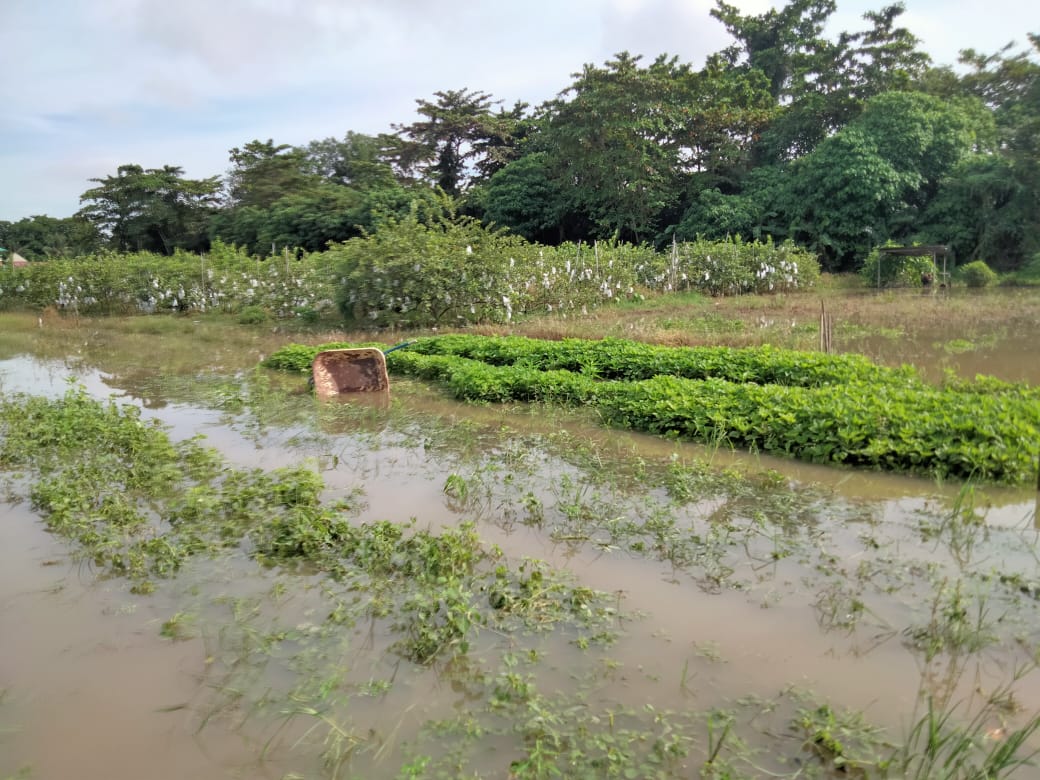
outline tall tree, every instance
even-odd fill
[[[391,164],[385,159],[386,151],[384,142],[378,137],[350,131],[341,139],[331,138],[311,142],[298,150],[303,153],[306,169],[311,173],[333,183],[358,189],[365,189],[375,186],[387,186],[395,182]]]
[[[1021,266],[1036,249],[1036,233],[1040,228],[1040,213],[1037,208],[1036,192],[1027,188],[1008,159],[1000,154],[972,155],[965,160],[942,183],[935,197],[929,201],[916,226],[917,237],[930,243],[940,243],[950,246],[958,265],[980,258],[996,270],[1009,271]]]
[[[952,243],[959,260],[982,259],[1003,271],[1019,267],[1040,250],[1040,61],[1040,36],[1030,35],[1031,50],[1015,51],[1012,43],[990,56],[970,49],[961,52],[960,63],[967,69],[957,72],[948,67],[933,69],[920,81],[921,88],[948,101],[978,98],[992,114],[996,126],[995,137],[980,149],[983,153],[965,161],[955,174],[945,181],[933,202],[929,204],[921,230],[931,240]]]
[[[392,125],[397,135],[386,139],[390,142],[389,155],[404,175],[417,175],[453,196],[461,195],[475,179],[485,179],[518,155],[515,150],[517,139],[522,133],[526,104],[518,103],[512,110],[493,113],[492,108],[496,103],[489,93],[461,89],[435,92],[436,101],[417,99],[419,120],[407,125]]]
[[[562,194],[560,182],[553,176],[552,161],[548,153],[539,151],[528,154],[510,163],[491,177],[483,192],[484,221],[495,225],[508,228],[529,240],[547,243],[555,243],[571,238],[585,238],[589,224],[577,223],[575,216],[564,211],[568,199]],[[568,228],[576,232],[568,236]]]
[[[565,200],[563,211],[575,212],[594,225],[595,235],[639,241],[655,236],[663,212],[679,200],[682,145],[677,137],[693,93],[695,76],[690,67],[662,54],[646,68],[640,66],[641,57],[622,52],[599,68],[588,63],[575,77],[574,83],[543,107],[542,130],[535,146],[549,153],[554,178]]]
[[[835,41],[824,37],[823,29],[836,8],[834,0],[793,0],[780,9],[772,9],[761,15],[746,15],[722,0],[716,0],[716,8],[710,12],[725,25],[736,42],[721,54],[735,67],[761,72],[767,79],[772,96],[783,108],[762,138],[758,151],[758,162],[769,163],[792,159],[811,151],[820,141],[852,120],[868,99],[883,92],[906,89],[926,68],[930,60],[919,48],[919,41],[905,28],[896,24],[905,9],[900,2],[863,15],[871,27],[860,32],[841,32]]]
[[[318,176],[310,172],[305,151],[286,144],[275,145],[271,138],[266,141],[254,140],[241,147],[231,148],[229,155],[232,166],[227,175],[227,190],[230,206],[235,207],[253,206],[263,208],[268,207],[285,195],[305,192],[318,184],[320,180]]]
[[[978,147],[979,138],[993,135],[990,120],[975,100],[946,101],[919,93],[892,92],[873,98],[859,118],[822,143],[810,154],[785,167],[776,167],[779,185],[768,192],[771,207],[787,225],[790,237],[822,254],[826,266],[833,270],[848,270],[872,248],[890,238],[910,239],[918,230],[925,209],[942,184]]]
[[[716,7],[709,13],[723,23],[736,42],[721,54],[733,65],[759,71],[766,77],[771,95],[778,101],[798,91],[798,84],[817,71],[821,63],[835,58],[836,52],[834,45],[824,39],[822,33],[825,23],[837,8],[834,0],[793,0],[780,9],[772,9],[761,15],[744,15],[740,9],[721,0],[716,0]]]
[[[392,181],[383,186],[372,186],[362,189],[326,182],[302,192],[285,195],[267,207],[247,206],[223,210],[212,217],[210,225],[211,236],[259,254],[267,253],[274,247],[279,251],[284,247],[297,247],[309,251],[323,250],[329,242],[347,240],[372,230],[386,219],[406,214],[414,201],[431,201],[436,197],[433,189],[423,186],[408,186]]]
[[[115,176],[90,179],[99,184],[81,195],[80,201],[85,204],[77,215],[93,224],[115,249],[125,251],[144,250],[170,254],[176,249],[198,250],[208,246],[207,227],[209,218],[216,208],[220,189],[219,177],[197,180],[185,179],[181,167],[167,165],[157,169],[144,169],[141,165],[120,165]]]
[[[1015,46],[1013,42],[1006,45],[997,52],[989,55],[971,49],[961,50],[959,60],[960,64],[970,69],[959,79],[959,86],[982,100],[985,104],[996,112],[998,124],[1014,124],[1014,116],[1023,101],[1027,101],[1040,73],[1040,64],[1035,60],[1040,48],[1040,35],[1028,34],[1031,49],[1014,52]]]
[[[692,79],[677,121],[676,136],[680,150],[680,164],[684,171],[694,175],[697,191],[710,187],[717,187],[734,192],[750,168],[752,146],[779,111],[769,90],[767,78],[760,71],[731,68],[721,56],[713,55]]]
[[[495,176],[488,193],[489,218],[520,229],[524,235],[547,235],[548,219],[560,219],[559,238],[620,237],[627,240],[661,240],[703,190],[715,188],[736,192],[749,167],[751,146],[777,109],[762,73],[734,68],[721,57],[712,57],[700,72],[664,54],[644,67],[640,58],[623,51],[601,67],[587,64],[569,88],[543,106],[537,120],[538,132],[529,139],[526,149],[539,154],[538,165],[511,164],[509,179]],[[526,204],[521,194],[523,187],[532,187],[533,200]]]

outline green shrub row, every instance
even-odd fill
[[[694,380],[664,375],[640,381],[598,381],[589,375],[563,370],[541,370],[524,365],[496,366],[456,356],[396,352],[388,356],[388,366],[394,372],[443,383],[459,399],[484,402],[539,401],[595,406],[611,424],[653,433],[764,451],[820,463],[833,463],[934,476],[1012,483],[1024,481],[1034,473],[1040,440],[1038,404],[1003,397],[949,392],[921,385],[907,386],[879,384],[860,380],[841,385],[802,387],[732,382],[716,378]]]
[[[652,247],[610,242],[548,246],[533,244],[448,211],[420,215],[417,211],[399,220],[383,223],[371,234],[330,246],[325,255],[326,265],[336,268],[341,284],[338,299],[343,315],[357,326],[386,327],[417,327],[511,321],[514,317],[536,313],[581,314],[608,302],[682,290],[696,290],[712,295],[775,292],[811,287],[820,275],[816,257],[788,243],[699,240],[675,245],[667,252],[656,252]]]
[[[471,335],[447,335],[414,340],[407,351],[465,357],[493,365],[521,365],[542,370],[558,369],[581,372],[597,379],[640,380],[664,374],[692,379],[719,378],[731,381],[811,387],[856,381],[914,384],[921,382],[916,372],[910,365],[894,369],[877,365],[862,355],[851,354],[831,355],[780,349],[769,346],[740,348],[722,347],[669,347],[619,339],[588,340],[572,339],[553,341],[516,337],[494,337]]]
[[[442,383],[459,399],[484,402],[533,401],[583,405],[595,403],[599,394],[616,383],[599,381],[588,375],[565,370],[544,370],[528,366],[492,366],[479,361],[447,355],[429,355],[399,350],[387,356],[388,371]]]
[[[1005,398],[944,392],[936,389],[904,388],[866,383],[810,388],[736,384],[719,380],[692,381],[662,376],[599,395],[598,407],[609,422],[657,434],[671,435],[788,455],[812,462],[833,463],[942,477],[1013,483],[1025,481],[1035,474],[1040,437],[1035,411]]]
[[[696,240],[659,253],[651,247],[609,242],[547,246],[533,244],[449,212],[421,217],[418,213],[383,224],[371,234],[330,246],[326,252],[260,259],[217,241],[205,256],[178,252],[169,258],[145,252],[50,260],[0,272],[0,308],[58,308],[91,314],[187,311],[249,312],[249,318],[262,320],[263,315],[317,317],[338,309],[344,318],[360,328],[417,327],[511,321],[515,317],[538,313],[583,314],[605,303],[682,290],[696,290],[712,295],[779,292],[812,286],[820,276],[816,257],[788,243]]]
[[[535,401],[595,407],[609,423],[657,434],[764,451],[812,461],[952,478],[1017,483],[1033,477],[1040,448],[1040,398],[1013,386],[962,383],[943,388],[926,385],[909,369],[884,369],[856,356],[829,356],[763,348],[681,350],[614,340],[549,342],[513,337],[445,336],[420,340],[387,356],[389,371],[443,384],[459,399],[482,402]],[[314,347],[290,345],[264,361],[270,367],[306,372],[318,350],[348,345],[331,344]]]
[[[638,266],[640,282],[646,287],[663,292],[697,290],[715,297],[753,293],[764,294],[785,292],[813,287],[819,279],[820,271],[817,257],[787,241],[776,245],[770,236],[764,241],[745,242],[739,237],[723,241],[698,238],[694,241],[673,244],[670,251],[656,256],[657,262]]]
[[[565,244],[556,247],[540,246],[486,227],[477,221],[448,214],[422,220],[415,213],[408,218],[383,225],[372,234],[331,246],[325,254],[327,264],[336,269],[341,283],[338,299],[344,317],[358,327],[417,327],[510,321],[515,317],[536,313],[579,314],[616,299],[627,299],[642,293],[635,269],[638,265],[653,264],[656,254],[652,248],[607,242],[593,245]]]
[[[553,341],[514,336],[499,337],[459,334],[420,338],[410,341],[406,353],[462,357],[495,366],[517,366],[542,371],[562,370],[581,373],[591,379],[636,381],[664,374],[693,379],[720,378],[732,381],[812,387],[856,381],[917,384],[921,381],[913,367],[905,366],[895,369],[879,366],[863,356],[853,354],[831,355],[780,349],[769,346],[739,348],[723,347],[669,347],[619,339],[588,340],[568,339]],[[322,350],[355,347],[360,345],[346,342],[333,342],[314,346],[291,344],[278,350],[262,362],[265,367],[303,373],[309,372],[315,355]],[[958,391],[972,391],[970,383],[957,383]]]
[[[320,255],[261,260],[217,242],[210,253],[199,255],[179,252],[169,258],[145,252],[129,254],[110,254],[32,263],[25,267],[0,271],[0,309],[57,307],[62,310],[96,314],[124,314],[189,311],[220,311],[236,313],[248,307],[259,307],[277,317],[305,316],[333,312],[338,279]]]
[[[314,346],[298,344],[290,344],[277,350],[261,362],[262,366],[277,370],[302,373],[310,373],[315,356],[320,352],[325,350],[351,348],[361,346],[355,343],[341,342],[332,342]]]
[[[974,394],[997,395],[1019,399],[1025,401],[1040,402],[1040,386],[1033,386],[1023,383],[1008,382],[989,375],[976,375],[973,380],[964,379],[956,375],[952,370],[949,370],[941,385],[944,390],[961,393]],[[1040,403],[1037,403],[1036,411],[1040,414]]]
[[[444,354],[425,354],[421,352],[397,351],[387,355],[387,367],[391,372],[446,384],[459,399],[494,402],[519,401],[552,401],[574,404],[589,403],[604,384],[589,376],[564,370],[554,371],[530,367],[516,366],[507,371],[489,372],[487,363]],[[357,347],[361,345],[343,342],[332,342],[314,346],[291,344],[278,350],[261,362],[264,367],[297,373],[309,373],[316,355],[323,350]]]

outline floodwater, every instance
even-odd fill
[[[778,740],[798,755],[799,737],[788,732],[791,712],[808,702],[861,712],[896,744],[922,709],[924,695],[977,712],[990,696],[1012,681],[1014,705],[986,712],[986,729],[1010,729],[1038,715],[1040,675],[1028,666],[1040,649],[1040,603],[1017,584],[1038,581],[1037,494],[1030,488],[963,488],[914,478],[826,468],[602,429],[588,417],[553,410],[462,406],[418,384],[396,380],[390,404],[318,406],[299,378],[252,371],[259,358],[286,339],[189,319],[151,333],[118,319],[37,332],[28,319],[5,314],[6,334],[0,341],[0,392],[61,396],[73,377],[94,396],[138,404],[180,440],[200,433],[235,466],[269,469],[308,462],[322,474],[330,499],[363,493],[358,521],[392,520],[435,529],[473,520],[481,537],[513,560],[533,557],[570,572],[586,587],[617,595],[624,626],[615,644],[584,650],[552,633],[533,641],[544,663],[529,670],[545,690],[567,692],[579,676],[596,678],[582,693],[582,707],[705,713],[716,707],[748,714],[747,740]],[[259,640],[282,626],[309,626],[328,604],[321,577],[257,567],[243,555],[194,562],[151,595],[134,595],[123,580],[101,578],[66,542],[50,534],[25,500],[4,504],[0,533],[0,778],[170,778],[395,777],[423,743],[425,725],[475,706],[474,669],[410,664],[391,652],[392,637],[381,623],[344,629],[344,637],[324,638],[306,670],[289,652],[258,652]],[[339,713],[370,748],[333,767],[321,757],[330,742],[315,738],[284,696],[309,672],[326,675],[334,665],[350,672]],[[704,539],[692,560],[638,553],[608,534],[609,519],[647,519],[666,512]],[[948,605],[940,597],[954,581],[963,582],[967,610],[987,623],[981,648],[949,648],[927,659],[912,639]],[[1038,343],[999,339],[948,361],[954,370],[1036,382]],[[675,500],[651,476],[696,461],[751,481]],[[472,763],[481,776],[506,777],[502,756],[518,748],[491,741]],[[526,642],[483,634],[471,665]],[[164,623],[185,615],[189,629],[175,640],[162,636]],[[465,500],[444,490],[450,474],[470,486]],[[948,522],[969,503],[977,520],[965,527]],[[894,360],[915,361],[902,341]],[[1020,574],[1008,587],[998,577]],[[703,755],[683,771],[691,777]]]

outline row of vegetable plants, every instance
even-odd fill
[[[593,407],[610,424],[658,434],[762,451],[812,461],[952,478],[1017,483],[1032,477],[1040,450],[1040,404],[1035,395],[1013,392],[969,392],[965,386],[937,387],[923,382],[909,368],[887,369],[855,356],[830,356],[764,348],[732,349],[672,349],[623,341],[553,342],[526,339],[455,336],[423,339],[387,356],[388,368],[395,373],[440,383],[458,398],[478,402],[550,402]],[[268,367],[306,372],[318,350],[347,344],[312,346],[291,345],[264,361]]]
[[[409,351],[463,357],[494,365],[521,365],[536,369],[577,371],[598,379],[640,380],[664,374],[691,379],[720,378],[736,382],[749,382],[811,387],[855,381],[920,384],[921,380],[913,367],[890,368],[877,365],[864,356],[856,354],[833,355],[779,349],[768,345],[748,348],[734,348],[722,346],[689,347],[671,347],[615,338],[598,340],[568,339],[553,341],[514,336],[498,337],[462,334],[417,339],[409,344]]]
[[[816,257],[789,244],[697,241],[674,245],[669,252],[656,252],[652,247],[610,242],[540,246],[461,217],[446,217],[429,225],[415,217],[385,224],[370,235],[331,245],[326,251],[259,258],[217,241],[205,256],[179,252],[169,258],[147,253],[109,254],[36,263],[17,269],[0,269],[0,309],[49,307],[90,314],[224,311],[234,313],[256,306],[277,317],[327,317],[338,312],[356,327],[420,327],[510,321],[516,317],[539,313],[581,315],[607,303],[682,290],[694,290],[712,295],[781,292],[811,287],[820,274]]]
[[[407,352],[466,358],[495,366],[520,366],[536,370],[562,370],[578,372],[594,379],[640,380],[663,374],[695,379],[714,377],[734,381],[812,387],[856,381],[873,381],[910,385],[924,385],[914,367],[906,365],[896,368],[881,366],[858,354],[832,355],[781,349],[767,345],[741,348],[718,346],[690,347],[670,347],[617,338],[544,340],[518,336],[487,336],[464,334],[450,334],[433,337],[421,337],[407,342]],[[292,344],[280,349],[264,361],[266,367],[307,373],[317,352],[328,349],[347,348],[358,345],[348,342],[334,342],[315,346]],[[958,382],[954,386],[960,392],[975,392],[974,383]],[[1018,385],[998,383],[1001,392],[1020,392]]]

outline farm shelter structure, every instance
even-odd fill
[[[944,245],[919,245],[917,246],[889,247],[879,248],[878,275],[877,287],[881,288],[881,268],[884,256],[931,256],[934,265],[938,270],[938,256],[943,257],[942,271],[937,271],[943,287],[947,286],[949,281],[948,260],[950,253],[949,247]]]
[[[16,252],[10,252],[10,267],[23,267],[28,265],[28,261],[26,259]],[[2,266],[8,266],[7,257],[8,250],[0,246],[0,257],[3,261]]]

